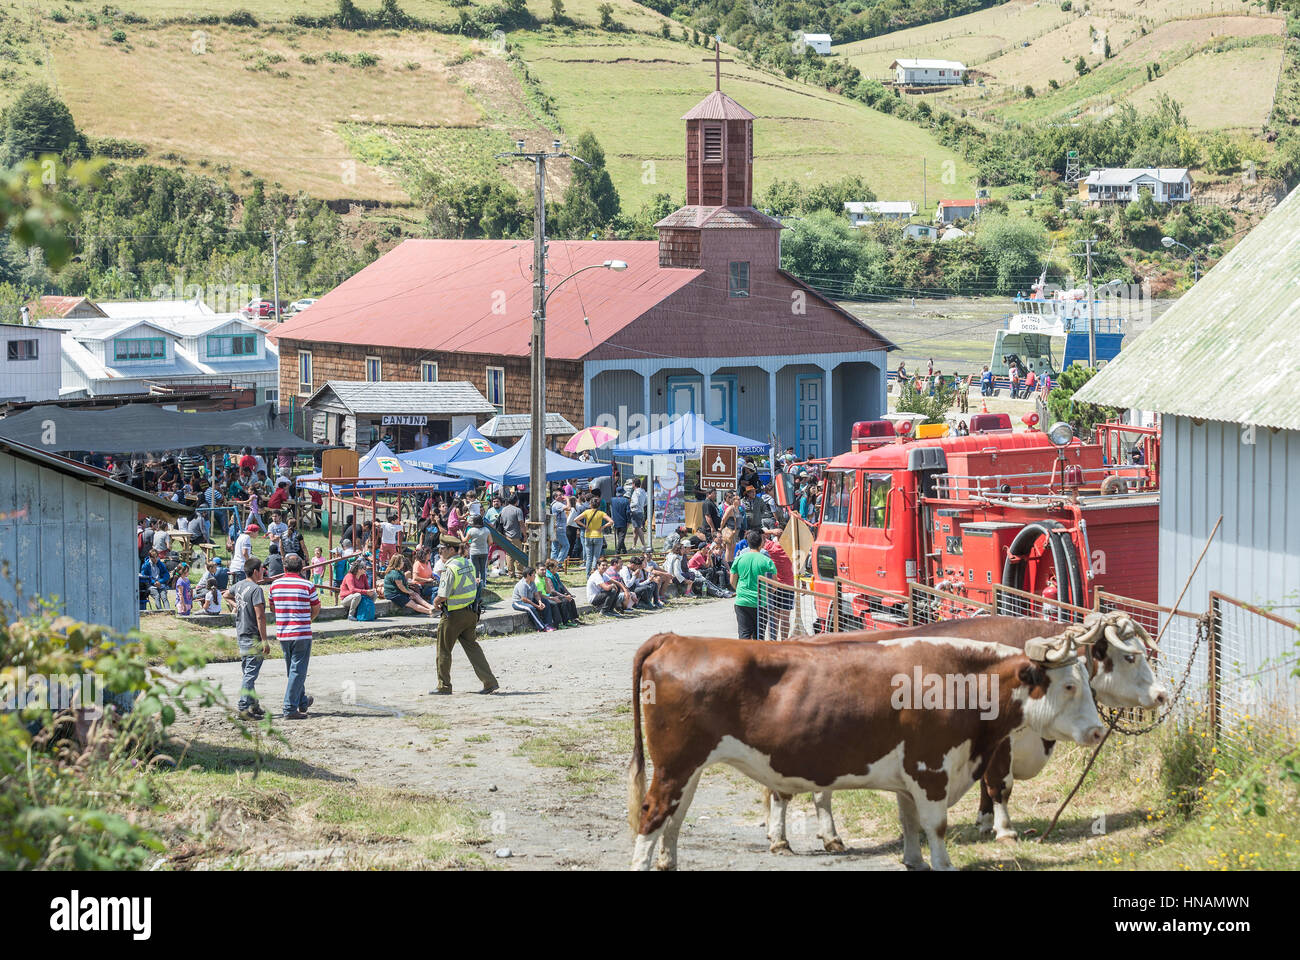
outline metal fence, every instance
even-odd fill
[[[1274,745],[1300,742],[1300,624],[1219,593],[1210,593],[1206,613],[1178,610],[1105,592],[1096,593],[1096,610],[1063,603],[1011,587],[995,586],[993,604],[977,602],[953,592],[913,583],[905,596],[842,578],[818,582],[816,591],[805,583],[790,587],[765,578],[759,584],[760,638],[771,640],[886,629],[994,614],[1040,619],[1055,623],[1077,623],[1093,612],[1123,611],[1140,623],[1157,644],[1151,655],[1153,672],[1172,692],[1168,715],[1214,739],[1214,753],[1244,763]],[[1165,717],[1156,712],[1131,710],[1112,715],[1124,733],[1149,730]]]

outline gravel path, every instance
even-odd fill
[[[491,841],[484,853],[508,849],[511,856],[493,861],[509,869],[626,869],[633,841],[626,820],[626,767],[630,753],[631,658],[636,648],[655,631],[735,635],[732,603],[696,600],[622,621],[606,620],[576,629],[485,640],[484,649],[502,687],[496,696],[477,696],[478,684],[461,650],[454,653],[452,697],[430,696],[435,680],[433,646],[319,656],[310,663],[308,689],[315,698],[311,720],[279,725],[288,738],[292,756],[360,783],[440,795],[485,814]],[[896,836],[846,839],[848,854],[826,854],[815,836],[815,817],[806,797],[791,805],[790,838],[795,855],[777,856],[768,852],[758,785],[721,765],[704,774],[678,845],[682,869],[901,869]],[[263,704],[278,712],[284,681],[279,662],[271,661],[258,684]],[[238,664],[213,664],[204,675],[237,692]],[[208,740],[212,726],[195,729],[192,721],[188,732]]]

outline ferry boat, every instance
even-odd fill
[[[1014,301],[1016,312],[1006,318],[1003,329],[997,332],[989,369],[997,376],[1008,376],[1008,361],[1016,357],[1023,372],[1032,369],[1036,375],[1050,374],[1054,377],[1075,362],[1087,364],[1089,359],[1087,291],[1083,289],[1057,289],[1049,292],[1044,277],[1032,286],[1030,296],[1018,295]],[[1118,355],[1125,334],[1123,318],[1113,315],[1113,300],[1097,297],[1094,292],[1093,307],[1097,359],[1099,367]]]

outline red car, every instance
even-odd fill
[[[262,300],[253,300],[240,312],[246,317],[253,317],[266,318],[275,316],[275,306],[272,301]]]

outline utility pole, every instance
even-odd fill
[[[1096,337],[1095,308],[1095,295],[1092,278],[1092,244],[1096,241],[1096,237],[1091,237],[1084,240],[1085,248],[1088,313],[1089,366],[1095,370],[1097,366]]]
[[[273,295],[274,299],[273,303],[275,320],[278,323],[282,322],[280,311],[280,303],[278,291],[278,252],[276,231],[274,229],[270,231],[271,235],[273,266]]]
[[[532,160],[535,167],[533,296],[532,329],[530,357],[531,398],[530,427],[531,432],[528,537],[529,562],[533,565],[541,565],[547,555],[546,522],[546,392],[545,345],[546,297],[545,177],[547,160],[572,156],[562,151],[561,141],[552,141],[552,151],[526,152],[524,141],[518,140],[514,153],[498,154],[498,158],[508,157]]]

